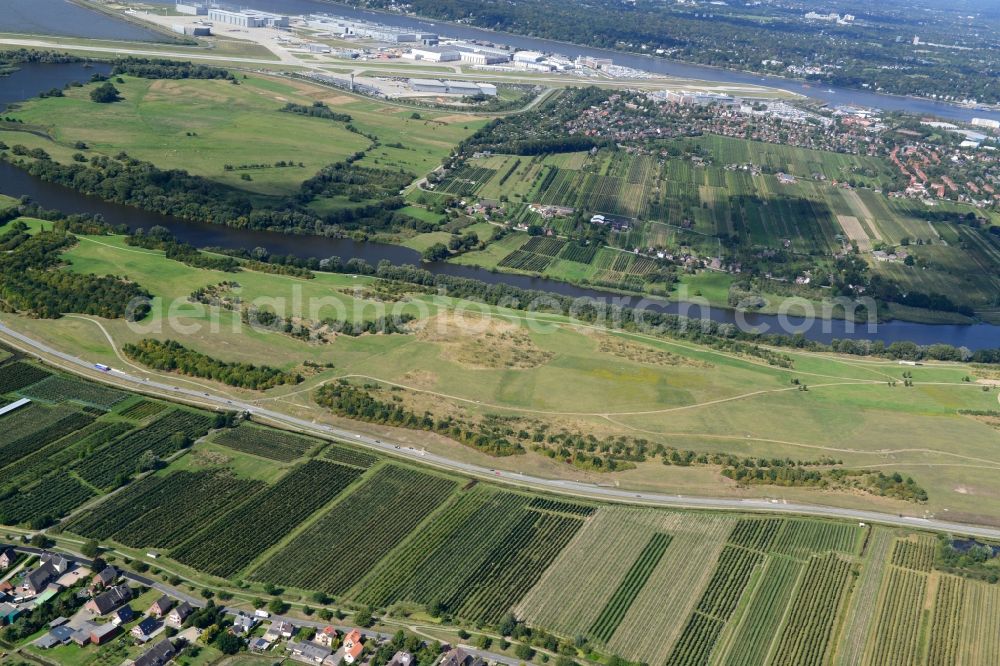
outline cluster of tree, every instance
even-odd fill
[[[419,637],[413,634],[408,634],[399,629],[389,640],[379,643],[372,653],[369,663],[373,666],[383,666],[388,663],[397,652],[403,651],[412,655],[417,666],[433,666],[443,650],[442,644],[437,641],[426,643]]]
[[[224,256],[220,257],[207,255],[190,244],[179,242],[168,229],[160,226],[155,226],[146,231],[140,228],[126,237],[125,242],[129,245],[146,249],[161,250],[165,251],[166,258],[173,260],[198,268],[228,272],[237,272],[240,268],[240,263],[233,258]]]
[[[111,82],[105,82],[91,90],[90,95],[91,100],[97,103],[112,103],[122,100],[120,92]]]
[[[612,147],[614,142],[605,139],[569,134],[565,127],[566,122],[576,117],[581,110],[606,101],[611,93],[606,90],[592,87],[570,89],[546,101],[538,107],[529,111],[492,120],[460,144],[458,151],[461,155],[468,156],[475,152],[488,151],[511,154],[528,155],[581,151],[603,146]]]
[[[992,583],[1000,582],[1000,561],[996,560],[1000,552],[1000,546],[969,540],[955,540],[950,535],[939,534],[935,562],[936,568],[965,577],[972,577]]]
[[[236,80],[235,75],[225,69],[187,61],[134,57],[124,57],[116,60],[112,75],[129,75],[142,78],[153,79],[221,79]]]
[[[55,231],[42,231],[32,235],[24,234],[22,230],[16,228],[4,234],[5,251],[0,257],[0,299],[8,310],[24,312],[42,318],[59,318],[64,313],[72,312],[111,318],[128,317],[134,320],[141,320],[148,314],[150,294],[136,284],[114,276],[100,276],[56,270],[63,262],[61,253],[76,242],[75,237]]]
[[[874,495],[914,502],[927,502],[927,493],[909,477],[904,478],[898,473],[890,475],[864,470],[853,470],[841,468],[825,469],[809,469],[799,466],[775,466],[765,467],[742,464],[723,467],[722,475],[735,481],[741,486],[760,485],[770,485],[786,487],[818,487],[828,489],[857,489]]]
[[[35,63],[60,64],[86,62],[87,59],[79,56],[52,51],[21,48],[0,51],[0,64],[20,64]]]
[[[114,158],[95,155],[88,164],[63,165],[50,160],[14,163],[32,175],[103,199],[185,219],[239,227],[287,232],[297,230],[313,233],[323,230],[319,220],[315,215],[298,211],[291,203],[283,208],[270,208],[255,206],[249,195],[181,170],[162,170],[149,163],[133,159],[123,153]]]
[[[178,372],[185,375],[218,381],[234,387],[257,390],[265,390],[284,384],[296,384],[304,380],[300,374],[281,370],[270,366],[236,362],[224,362],[187,348],[174,340],[160,341],[152,339],[144,339],[135,344],[129,343],[122,347],[122,351],[131,359],[158,370]]]
[[[380,400],[375,394],[383,389],[377,385],[355,386],[343,379],[321,386],[313,396],[317,403],[338,415],[356,420],[435,432],[490,455],[505,456],[524,453],[523,447],[506,439],[495,439],[475,426],[449,417],[436,420],[429,412],[419,415],[403,406],[397,395],[387,400]]]
[[[353,120],[349,114],[336,112],[332,111],[323,101],[316,101],[310,106],[302,105],[290,102],[283,107],[280,111],[315,117],[322,118],[334,121],[349,123]]]
[[[352,202],[389,200],[385,207],[389,210],[397,209],[405,205],[399,193],[417,176],[401,169],[396,171],[358,166],[354,164],[364,153],[358,153],[342,161],[325,167],[315,176],[302,183],[298,200],[305,203],[319,196],[330,197],[343,197]]]

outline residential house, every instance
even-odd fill
[[[363,643],[358,642],[347,648],[346,642],[343,648],[344,652],[344,661],[348,664],[354,664],[362,655],[364,648]]]
[[[44,564],[50,564],[57,574],[62,574],[69,570],[70,566],[70,562],[63,556],[57,553],[53,553],[45,552],[40,557],[40,561]]]
[[[86,603],[85,608],[91,612],[98,615],[104,615],[114,610],[121,605],[131,600],[132,596],[131,590],[127,584],[120,584],[112,587],[98,595]]]
[[[257,618],[240,613],[235,618],[233,624],[233,633],[237,635],[247,635],[251,632],[258,622]]]
[[[331,626],[325,626],[322,630],[318,631],[314,639],[314,643],[331,649],[337,637],[337,631]]]
[[[172,610],[168,618],[168,622],[173,625],[178,627],[182,625],[189,615],[193,612],[193,607],[186,601],[181,603]]]
[[[485,662],[478,656],[474,656],[460,648],[454,648],[443,654],[437,666],[484,666]]]
[[[101,571],[93,576],[89,588],[92,592],[104,589],[113,584],[118,579],[119,575],[118,571],[114,567],[109,565]]]
[[[363,637],[359,630],[353,629],[345,635],[343,644],[346,649],[350,649],[354,647],[354,645],[363,643]]]
[[[112,623],[98,625],[90,631],[90,642],[95,645],[102,645],[113,639],[119,633],[119,625]]]
[[[286,648],[292,657],[294,659],[308,663],[322,664],[326,658],[331,655],[331,651],[327,648],[322,647],[308,642],[289,642]]]
[[[112,624],[119,625],[126,624],[134,619],[135,614],[132,608],[128,605],[124,605],[115,611],[112,616]]]
[[[256,653],[262,653],[266,651],[270,648],[271,644],[269,641],[264,638],[259,637],[249,640],[248,647],[249,651]]]
[[[17,555],[13,548],[7,547],[0,550],[0,569],[6,569],[13,565],[17,558]]]
[[[165,666],[173,659],[177,652],[173,645],[169,639],[164,639],[154,645],[148,650],[133,661],[126,661],[125,663],[131,666]]]
[[[42,591],[49,583],[57,577],[57,573],[54,567],[49,563],[44,563],[26,575],[22,586],[24,591],[29,593],[35,595]]]
[[[174,603],[172,599],[165,595],[163,595],[156,601],[152,605],[149,610],[149,615],[154,616],[158,619],[162,619],[173,607]]]
[[[413,662],[413,655],[404,651],[398,651],[387,664],[387,666],[412,666]]]
[[[269,627],[264,636],[264,638],[270,642],[273,642],[281,638],[291,638],[295,631],[294,625],[286,621],[274,621]]]
[[[132,628],[131,635],[138,640],[145,642],[149,640],[154,632],[160,627],[160,623],[153,616],[148,616],[142,620],[139,624]]]
[[[74,633],[74,629],[66,626],[53,627],[50,632],[46,634],[35,642],[35,645],[43,649],[48,649],[57,645],[63,645],[69,643]]]

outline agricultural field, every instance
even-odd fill
[[[322,450],[321,457],[337,463],[366,469],[374,465],[380,458],[374,454],[344,445],[335,444],[331,444]]]
[[[257,426],[244,422],[235,428],[227,429],[212,438],[213,442],[229,448],[280,462],[290,462],[305,455],[319,445],[319,441],[294,434]]]
[[[20,391],[21,395],[37,400],[52,402],[70,401],[103,409],[108,410],[129,397],[127,393],[92,383],[63,377],[50,377]]]
[[[237,478],[224,470],[212,470],[195,473],[182,471],[167,474],[150,476],[129,486],[123,491],[74,518],[65,528],[79,535],[100,540],[113,540],[135,548],[153,547],[169,549],[177,546],[218,514],[251,497],[263,488],[264,483]]]
[[[455,482],[394,465],[386,465],[373,472],[363,483],[249,575],[250,579],[280,585],[318,589],[332,595],[341,595],[351,587],[388,552],[403,540],[455,490]]]
[[[171,556],[183,563],[210,574],[223,578],[233,576],[278,542],[291,530],[314,512],[336,497],[359,476],[359,471],[354,468],[318,461],[310,461],[295,468],[275,484],[236,505],[171,551]]]

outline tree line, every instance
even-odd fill
[[[265,390],[284,384],[299,384],[304,378],[298,373],[284,371],[270,366],[236,362],[224,362],[187,348],[174,340],[160,341],[152,339],[144,339],[137,343],[126,343],[121,349],[128,357],[149,367],[159,370],[177,372],[185,375],[218,381],[234,387],[257,390]]]

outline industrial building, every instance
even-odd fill
[[[545,54],[535,51],[524,50],[515,52],[513,56],[513,61],[516,63],[538,63],[545,59]]]
[[[458,81],[448,80],[444,81],[433,79],[421,79],[411,78],[409,82],[412,90],[416,92],[423,92],[439,94],[447,94],[467,96],[483,95],[496,96],[497,90],[495,85],[487,83],[479,83],[467,81]]]
[[[213,22],[248,28],[289,28],[289,16],[253,10],[231,11],[213,8],[208,11],[208,19]]]
[[[439,41],[439,35],[435,33],[423,32],[404,32],[392,27],[363,21],[357,21],[341,17],[334,17],[318,14],[308,16],[306,23],[308,27],[327,30],[336,35],[361,37],[382,42],[403,44],[414,43],[419,43],[426,46],[435,46]]]
[[[318,53],[322,54],[331,53],[332,51],[331,47],[325,44],[319,43],[308,43],[307,46],[307,50],[311,53]]]
[[[461,60],[461,53],[457,50],[446,48],[427,46],[429,47],[414,47],[404,57],[419,61],[440,62],[444,62],[457,61]]]
[[[202,15],[207,15],[208,11],[207,7],[203,4],[189,3],[181,3],[179,2],[175,4],[175,11],[180,14],[199,16]]]
[[[981,118],[973,118],[970,125],[981,127],[997,130],[995,129],[1000,129],[1000,121],[995,120],[991,119]]]
[[[509,53],[497,49],[453,44],[448,47],[459,51],[461,62],[476,65],[490,65],[506,63],[510,61],[510,57]]]
[[[585,67],[597,70],[603,70],[612,66],[613,62],[611,58],[601,58],[590,56],[581,56],[576,58],[576,65],[580,67]]]

